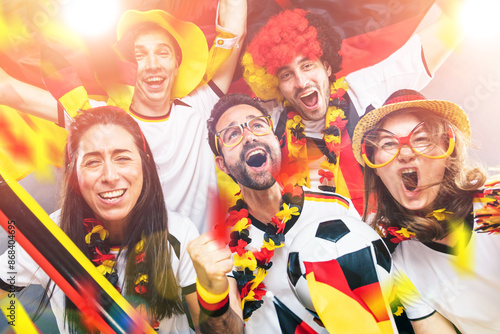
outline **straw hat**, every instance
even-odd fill
[[[363,167],[365,164],[361,156],[361,141],[364,134],[375,127],[377,123],[381,121],[386,116],[393,112],[404,109],[411,108],[420,108],[428,110],[446,119],[462,131],[467,141],[470,141],[471,133],[470,125],[467,114],[463,111],[461,107],[454,103],[443,100],[427,100],[423,95],[416,91],[404,89],[395,92],[387,99],[382,107],[374,109],[366,113],[359,121],[355,128],[352,141],[352,148],[356,159]]]
[[[117,49],[127,58],[133,58],[133,44],[135,39],[134,34],[131,33],[141,25],[148,23],[155,23],[172,35],[177,42],[181,50],[182,58],[174,84],[172,89],[171,98],[181,98],[187,95],[196,88],[203,78],[206,70],[208,59],[208,46],[205,36],[199,27],[192,23],[180,20],[162,10],[151,10],[147,11],[127,10],[121,17],[118,23],[117,32]]]

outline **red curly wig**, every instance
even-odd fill
[[[299,52],[311,60],[319,59],[322,55],[321,43],[317,39],[317,31],[315,27],[310,25],[306,15],[306,11],[301,9],[295,9],[291,11],[284,11],[271,18],[265,26],[259,32],[248,46],[247,50],[252,56],[253,60],[256,65],[266,67],[268,73],[275,75],[278,69],[291,62],[296,57]]]

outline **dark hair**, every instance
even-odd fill
[[[332,68],[332,73],[329,78],[331,83],[336,80],[335,74],[341,70],[342,58],[339,52],[340,52],[342,41],[340,34],[336,31],[322,15],[311,12],[306,12],[306,17],[310,25],[315,27],[317,31],[317,40],[320,42],[323,54],[320,58],[323,62],[327,62]]]
[[[164,198],[152,153],[138,125],[131,116],[118,107],[106,106],[91,109],[81,112],[70,125],[65,161],[64,176],[65,182],[63,186],[60,221],[61,228],[89,259],[90,255],[84,240],[86,233],[83,223],[83,218],[94,218],[93,212],[80,193],[77,177],[77,149],[83,135],[92,127],[98,125],[115,125],[120,126],[132,136],[141,156],[143,176],[143,187],[137,202],[129,215],[123,239],[122,249],[129,250],[134,250],[137,243],[144,237],[145,267],[143,274],[147,274],[150,288],[142,295],[143,301],[148,307],[148,313],[158,320],[177,314],[184,313],[177,283],[170,262],[170,246],[167,241],[168,235],[167,213]],[[136,263],[134,251],[128,251],[124,282],[126,287],[125,296],[133,296]],[[74,311],[76,306],[66,297],[66,310],[65,315],[69,325],[70,332],[77,332],[80,325],[78,313]]]
[[[260,111],[264,116],[268,116],[269,114],[265,108],[261,105],[260,100],[256,98],[252,98],[246,94],[240,93],[232,93],[224,96],[215,104],[211,112],[211,115],[207,122],[208,135],[208,139],[210,147],[215,155],[218,156],[215,143],[216,126],[218,121],[223,114],[230,108],[237,105],[241,105],[245,104],[253,107]]]
[[[159,25],[153,22],[148,22],[139,24],[128,30],[119,41],[116,42],[116,47],[121,54],[123,56],[130,61],[136,62],[134,45],[138,37],[149,32],[154,31],[160,31],[164,33],[169,36],[172,41],[176,56],[178,60],[178,65],[180,65],[182,61],[182,51],[177,41],[171,33]]]
[[[484,184],[486,177],[481,168],[473,166],[468,162],[466,146],[466,136],[455,126],[451,122],[427,109],[417,108],[410,108],[397,111],[385,117],[377,123],[375,129],[380,128],[384,120],[399,113],[408,112],[416,113],[422,119],[433,128],[440,127],[444,132],[447,126],[452,126],[456,137],[455,149],[451,156],[447,157],[448,161],[442,181],[439,183],[440,189],[434,201],[432,210],[444,208],[453,213],[447,221],[440,221],[433,217],[425,217],[428,212],[422,212],[418,213],[408,210],[396,201],[380,178],[375,174],[375,170],[366,166],[364,168],[365,199],[363,220],[366,220],[371,212],[375,211],[375,216],[372,222],[374,226],[378,225],[404,227],[416,234],[416,238],[423,243],[444,238],[454,227],[462,223],[472,211],[472,197],[474,192]],[[436,184],[432,184],[425,187],[430,187]]]

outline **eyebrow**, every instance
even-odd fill
[[[165,43],[159,43],[155,49],[163,48],[165,47],[169,49],[169,50],[173,50],[173,49],[169,44]],[[138,44],[134,45],[134,47],[136,50],[139,49],[146,49],[146,46],[142,44]]]
[[[247,119],[248,122],[250,120],[257,117],[264,116],[263,114],[259,115],[247,115],[246,119]],[[241,124],[242,123],[235,122],[237,121],[233,121],[229,123],[228,126],[224,127],[226,128],[230,126],[237,126]]]
[[[278,69],[276,73],[278,74],[280,72],[289,68],[290,66],[287,64],[283,66]],[[305,57],[301,58],[298,62],[298,64],[301,64],[305,62],[311,60],[307,57]]]
[[[88,157],[97,156],[102,156],[101,151],[92,151],[83,155],[82,159],[84,159]],[[123,153],[131,153],[133,152],[129,149],[116,149],[112,151],[112,155],[115,155]]]

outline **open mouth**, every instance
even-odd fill
[[[309,108],[312,108],[316,106],[318,102],[318,95],[317,91],[312,91],[308,93],[301,96],[300,95],[300,99],[305,106]]]
[[[149,77],[144,80],[144,82],[148,85],[152,87],[157,87],[161,85],[162,85],[165,80],[165,78],[157,76],[152,76],[154,77]]]
[[[413,191],[417,188],[418,184],[418,175],[416,170],[412,169],[407,169],[403,170],[401,175],[403,184],[405,188],[409,191]]]
[[[105,199],[103,200],[109,201],[111,202],[116,201],[122,197],[126,191],[125,189],[119,189],[121,190],[116,190],[107,192],[103,192],[98,194],[100,198]]]
[[[264,149],[259,149],[250,153],[247,157],[246,162],[249,166],[254,168],[258,168],[265,164],[267,160],[267,155]]]

